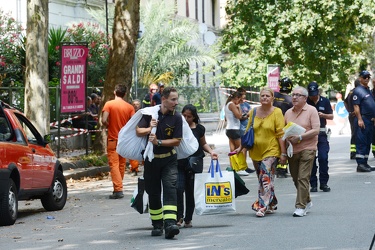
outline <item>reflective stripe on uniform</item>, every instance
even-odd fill
[[[164,211],[169,211],[167,210],[172,211],[177,211],[177,206],[173,205],[166,205],[164,206],[163,207]]]
[[[281,164],[279,164],[275,167],[278,169],[287,169],[287,164],[283,165]]]
[[[368,155],[366,155],[356,154],[355,157],[357,158],[366,159],[370,156]]]
[[[164,220],[170,219],[171,220],[177,220],[177,215],[175,214],[165,214],[164,216]]]
[[[149,209],[151,220],[159,220],[163,219],[163,209],[162,208],[155,210]]]
[[[173,205],[165,205],[163,206],[164,212],[164,220],[169,220],[167,219],[173,220],[177,220],[177,206]]]

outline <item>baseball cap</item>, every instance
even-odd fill
[[[364,70],[360,72],[359,76],[362,77],[371,76],[371,75],[368,71]]]
[[[319,94],[318,85],[314,80],[313,82],[309,83],[308,88],[309,97],[310,96],[315,96]]]

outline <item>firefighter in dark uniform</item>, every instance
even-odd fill
[[[178,168],[177,167],[177,156],[174,147],[179,145],[183,135],[182,130],[182,115],[174,109],[178,103],[178,95],[177,90],[171,87],[166,87],[162,93],[162,101],[158,115],[158,120],[152,118],[151,116],[145,115],[140,120],[136,129],[137,136],[144,136],[148,135],[148,141],[152,142],[154,157],[151,161],[146,157],[144,164],[144,171],[145,189],[149,196],[149,208],[150,216],[152,221],[153,229],[151,233],[152,236],[161,236],[163,233],[163,227],[164,227],[166,239],[172,239],[175,235],[179,234],[179,229],[176,224],[177,220],[177,192],[176,188]],[[151,133],[152,127],[156,127],[156,134]],[[163,189],[163,206],[161,200],[161,193]]]
[[[151,83],[149,87],[149,91],[144,97],[142,103],[142,108],[153,106],[151,105],[152,99],[153,97],[156,92],[157,92],[158,88],[156,84],[152,83],[152,85]]]
[[[354,82],[355,88],[351,89],[344,101],[345,108],[346,108],[349,114],[348,118],[349,120],[351,130],[350,149],[350,159],[355,159],[356,151],[355,138],[354,129],[355,131],[354,124],[354,117],[355,119],[354,108],[352,102],[352,98],[354,89],[359,85],[360,85],[360,83],[359,79],[356,79]]]
[[[292,97],[288,95],[292,92],[293,84],[290,78],[286,77],[285,77],[280,80],[279,81],[279,92],[274,92],[274,99],[273,106],[278,107],[282,110],[283,116],[287,110],[293,107],[292,101]],[[286,178],[287,176],[287,164],[284,165],[278,164],[276,168],[276,173],[278,178],[282,177]]]
[[[352,100],[354,107],[355,117],[354,121],[356,138],[356,152],[357,172],[370,172],[375,170],[375,168],[370,166],[368,163],[368,158],[371,147],[372,137],[374,124],[375,110],[375,102],[371,92],[368,86],[369,80],[371,77],[370,73],[365,70],[360,72],[359,76],[360,84],[358,87],[354,89],[353,94]]]
[[[317,192],[317,185],[318,181],[317,174],[318,167],[315,160],[318,160],[319,166],[319,175],[320,191],[328,192],[332,189],[327,185],[329,178],[328,169],[329,171],[328,162],[328,155],[330,148],[327,135],[327,127],[326,129],[327,120],[333,120],[334,117],[332,108],[329,99],[320,96],[317,82],[311,82],[308,86],[309,99],[307,99],[307,103],[312,106],[316,107],[320,120],[320,131],[318,137],[317,152],[318,154],[316,158],[313,163],[313,166],[310,178],[310,185],[311,187],[310,192]]]

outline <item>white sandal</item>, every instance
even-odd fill
[[[256,216],[259,217],[264,217],[265,215],[265,213],[263,211],[259,210],[256,212]]]

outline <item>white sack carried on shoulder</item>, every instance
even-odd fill
[[[142,154],[142,150],[144,150],[146,146],[147,142],[147,136],[139,137],[136,134],[136,128],[143,115],[143,114],[150,115],[157,113],[160,108],[159,104],[158,106],[148,107],[137,111],[127,123],[120,131],[118,137],[118,142],[116,152],[123,157],[126,158],[142,161],[143,159]],[[156,127],[155,130],[156,132]]]
[[[183,137],[181,141],[179,146],[175,147],[174,147],[176,151],[177,155],[177,159],[182,159],[186,158],[195,153],[198,149],[199,144],[188,124],[183,116],[180,117],[182,117],[183,133]],[[153,151],[153,147],[154,145],[150,142],[148,142],[145,150],[144,157],[145,160],[147,156],[149,161],[151,161],[154,157]],[[149,109],[153,112],[148,113],[144,113],[152,116],[152,118],[158,119],[158,108],[155,114],[155,110],[153,110]],[[156,132],[156,127],[152,128],[151,134]]]
[[[145,149],[144,155],[143,156],[145,160],[147,156],[150,162],[154,158],[153,149],[153,144],[147,141],[147,136],[139,137],[136,134],[136,127],[143,115],[150,115],[154,119],[158,119],[158,112],[160,109],[160,105],[156,105],[156,106],[144,108],[136,112],[133,116],[128,122],[120,131],[118,136],[117,153],[123,157],[126,158],[138,160],[143,160],[141,152]],[[183,129],[183,137],[179,146],[175,147],[177,154],[177,159],[183,159],[195,153],[198,149],[199,144],[197,140],[193,134],[188,124],[182,115]],[[151,133],[156,133],[156,127],[153,127]]]
[[[199,144],[192,131],[188,124],[183,116],[182,115],[183,129],[183,137],[178,147],[174,147],[177,153],[177,158],[179,159],[183,159],[188,157],[193,154],[198,150]]]
[[[154,119],[158,120],[158,112],[160,109],[160,105],[157,105],[155,106],[142,109],[143,111],[142,113],[145,115],[149,115]],[[153,147],[153,146],[152,142],[148,141],[145,150],[143,157],[145,161],[147,157],[150,162],[154,158]],[[155,134],[157,129],[156,127],[152,127],[151,132],[151,133]]]

